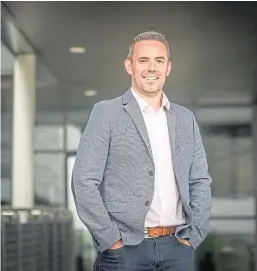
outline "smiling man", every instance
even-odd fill
[[[73,171],[72,189],[79,216],[91,233],[95,247],[98,253],[94,266],[94,271],[149,271],[155,270],[186,271],[193,270],[195,250],[208,234],[211,205],[211,178],[209,174],[206,156],[199,129],[193,113],[187,108],[170,102],[163,91],[166,78],[170,73],[172,67],[169,46],[164,36],[159,33],[151,31],[142,33],[135,37],[130,47],[125,64],[126,71],[131,75],[132,81],[131,88],[121,96],[111,100],[99,102],[94,106],[84,132],[81,138]]]

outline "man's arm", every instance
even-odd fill
[[[193,117],[194,140],[194,155],[193,160],[190,171],[189,190],[190,188],[190,205],[192,209],[193,215],[193,223],[190,229],[190,241],[191,245],[195,248],[199,246],[201,242],[205,239],[210,229],[209,221],[211,213],[211,184],[212,180],[208,172],[208,167],[206,155],[198,125],[194,116]]]
[[[72,174],[72,190],[78,214],[80,218],[87,228],[98,245],[99,251],[103,251],[111,247],[116,242],[121,239],[120,232],[115,223],[111,219],[103,203],[98,187],[102,181],[106,162],[108,155],[110,138],[110,134],[108,114],[106,111],[106,106],[102,103],[98,103],[93,108],[78,147],[75,163]]]

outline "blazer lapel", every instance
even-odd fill
[[[178,155],[178,149],[179,147],[177,145],[177,134],[176,123],[177,121],[175,112],[172,109],[172,105],[171,103],[170,110],[166,109],[166,113],[168,126],[170,143],[172,156],[172,161],[174,169],[174,173],[176,177],[177,180],[178,178]]]
[[[130,116],[135,124],[136,127],[146,146],[150,156],[151,156],[152,161],[153,163],[153,157],[150,142],[143,116],[139,106],[130,89],[122,96],[123,98],[123,106],[124,108]]]

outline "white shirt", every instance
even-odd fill
[[[132,89],[132,92],[138,103],[142,113],[146,126],[151,146],[155,167],[155,183],[153,200],[145,221],[145,227],[168,226],[174,226],[186,223],[185,222],[184,214],[182,210],[182,205],[177,188],[173,168],[169,135],[166,113],[165,114],[164,106],[169,110],[170,104],[165,94],[163,93],[162,105],[157,111],[150,106],[143,98]]]

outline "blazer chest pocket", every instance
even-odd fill
[[[126,212],[127,206],[127,202],[122,202],[108,201],[104,201],[104,203],[106,210],[110,213],[122,213]]]

